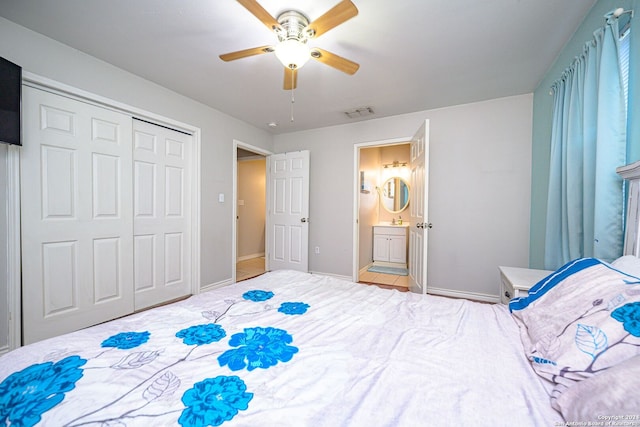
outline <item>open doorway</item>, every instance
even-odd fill
[[[376,284],[399,290],[409,290],[408,260],[409,190],[408,184],[410,177],[410,141],[382,141],[377,143],[363,144],[357,148],[357,156],[358,186],[355,203],[357,211],[357,236],[354,240],[356,245],[355,273],[357,281]]]
[[[234,203],[233,214],[235,219],[234,224],[234,243],[233,260],[234,266],[233,281],[236,282],[248,279],[263,274],[268,268],[265,258],[266,236],[266,163],[267,157],[270,153],[249,145],[234,141]]]

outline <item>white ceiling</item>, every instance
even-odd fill
[[[532,92],[596,0],[353,0],[359,11],[359,15],[309,43],[361,64],[359,70],[353,77],[313,60],[299,70],[294,109],[294,123],[290,121],[290,92],[282,90],[283,68],[272,53],[225,63],[218,58],[218,54],[276,43],[276,36],[235,0],[0,0],[0,15],[8,19],[270,132],[281,133],[352,122],[343,112],[368,105],[376,112],[369,119]],[[273,17],[288,9],[297,9],[314,20],[336,4],[339,0],[260,0],[262,5]],[[270,122],[279,123],[276,128],[267,127]]]

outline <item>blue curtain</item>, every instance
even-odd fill
[[[622,181],[615,172],[616,167],[624,165],[626,158],[626,111],[618,54],[618,19],[610,18],[605,26],[594,33],[594,38],[586,44],[582,53],[553,85],[554,100],[548,198],[545,256],[545,269],[556,269],[573,259],[581,257],[594,257],[609,261],[622,255],[623,235],[623,213],[624,201]]]

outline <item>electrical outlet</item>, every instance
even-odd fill
[[[319,254],[320,253],[320,249],[319,246],[316,246],[314,250],[315,254]]]

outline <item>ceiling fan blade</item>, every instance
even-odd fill
[[[256,17],[266,26],[270,29],[274,30],[280,26],[276,19],[260,5],[257,1],[253,0],[236,0]]]
[[[311,51],[311,57],[316,60],[339,70],[348,74],[352,75],[356,73],[359,68],[359,64],[337,55],[319,48],[313,48]]]
[[[348,20],[354,17],[358,14],[358,10],[354,4],[349,0],[343,0],[324,14],[309,24],[307,28],[314,35],[311,37],[318,37],[328,31]]]
[[[283,90],[291,90],[296,88],[297,84],[297,69],[293,70],[285,66]]]
[[[271,46],[263,46],[261,47],[257,47],[233,52],[220,55],[218,56],[224,61],[231,61],[247,57],[266,53],[270,53],[274,51],[274,48]]]

